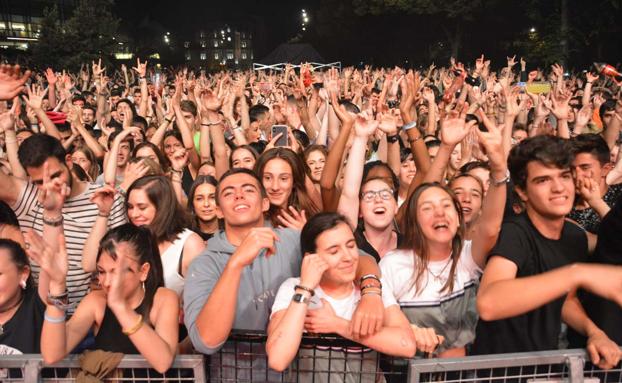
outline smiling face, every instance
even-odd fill
[[[459,225],[459,215],[452,198],[446,191],[438,187],[429,187],[421,193],[417,201],[416,214],[416,220],[422,234],[426,239],[428,243],[439,243],[445,245],[450,244],[457,232]]]
[[[340,223],[331,229],[325,231],[316,238],[316,252],[329,266],[322,276],[322,282],[328,282],[332,284],[340,284],[351,283],[355,279],[359,256],[355,239],[351,229],[346,223]]]
[[[526,202],[527,211],[545,219],[556,220],[564,217],[570,213],[573,205],[575,193],[575,186],[571,171],[570,169],[561,169],[554,166],[548,166],[538,161],[530,161],[527,166],[527,176],[525,189],[516,188],[517,192],[522,200]]]
[[[196,188],[192,201],[195,214],[202,222],[209,222],[216,218],[216,203],[215,199],[216,187],[208,183],[203,183]]]
[[[183,144],[174,136],[169,136],[164,139],[163,145],[164,151],[167,157],[171,158],[176,150],[184,148]]]
[[[292,169],[288,162],[280,158],[273,158],[266,163],[263,171],[262,182],[271,204],[283,208],[287,208],[288,201],[293,189],[294,182]]]
[[[220,181],[218,188],[217,207],[216,211],[219,218],[224,218],[225,226],[246,227],[253,227],[263,224],[263,213],[268,211],[270,202],[267,198],[262,197],[260,186],[256,178],[251,175],[242,173],[236,173],[228,176]]]
[[[464,176],[457,178],[451,182],[451,188],[454,192],[459,200],[463,215],[464,220],[467,225],[476,219],[479,215],[481,210],[483,195],[483,191],[479,183],[471,176]]]
[[[306,162],[307,165],[311,171],[311,177],[314,182],[319,182],[324,168],[326,159],[323,153],[319,150],[315,150],[310,153],[307,157]]]
[[[374,179],[365,183],[361,188],[360,209],[360,213],[366,225],[368,225],[378,230],[383,230],[392,224],[398,208],[392,189],[385,181],[378,179]]]
[[[150,225],[155,217],[157,210],[154,204],[150,200],[145,190],[143,189],[133,189],[128,196],[127,209],[127,214],[131,223],[137,226]]]

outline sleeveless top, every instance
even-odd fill
[[[121,326],[114,314],[106,304],[104,316],[98,332],[95,337],[93,349],[97,349],[112,352],[119,352],[125,354],[139,354],[139,352],[129,338],[129,337],[123,334]],[[140,305],[134,310],[139,313],[142,310],[146,300],[144,298]]]
[[[180,274],[181,272],[182,254],[185,243],[189,236],[194,233],[192,230],[185,228],[166,250],[161,255],[164,277],[165,287],[176,292],[180,298],[182,295],[185,282],[185,278]]]
[[[410,322],[420,327],[433,327],[437,333],[445,337],[445,343],[439,348],[440,352],[453,348],[462,347],[473,342],[478,318],[476,303],[477,288],[482,271],[472,258],[470,240],[465,240],[457,264],[454,280],[453,291],[439,292],[447,281],[451,266],[450,261],[429,262],[427,274],[425,273],[420,287],[420,291],[416,291],[412,278],[415,267],[415,257],[412,250],[396,250],[385,255],[379,264],[382,273],[383,289],[388,289]]]

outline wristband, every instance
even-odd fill
[[[506,171],[506,175],[500,180],[494,180],[491,176],[490,180],[491,185],[496,187],[501,186],[509,182],[510,180],[510,173],[509,169],[507,170]]]
[[[366,295],[373,294],[380,296],[382,296],[382,293],[379,291],[371,290],[368,290],[361,292],[361,297]]]
[[[64,312],[62,317],[53,317],[48,315],[46,311],[44,314],[44,320],[50,323],[54,324],[58,324],[65,323],[66,319],[66,314],[64,314]]]
[[[382,289],[382,284],[380,283],[379,285],[367,284],[360,287],[361,290],[367,289],[369,288]]]
[[[136,333],[143,325],[143,316],[141,315],[140,314],[137,322],[132,328],[125,330],[127,329],[123,329],[122,332],[124,335],[129,336],[130,336]]]
[[[218,121],[210,122],[206,123],[202,123],[199,125],[203,126],[207,126],[208,127],[221,124],[222,122],[222,120],[220,120]]]
[[[110,215],[110,213],[106,213],[98,212],[98,217],[108,218]]]
[[[310,295],[312,298],[315,294],[315,293],[314,289],[309,288],[305,286],[300,285],[296,285],[294,288],[295,290],[298,289],[305,291],[311,294]]]
[[[407,131],[412,128],[416,127],[417,126],[417,122],[416,121],[412,121],[412,122],[406,124],[402,126],[402,130]]]
[[[367,275],[363,275],[360,279],[360,284],[362,285],[365,280],[369,279],[373,279],[377,281],[377,282],[381,284],[381,282],[379,278],[376,275],[372,274],[365,274]]]
[[[394,143],[398,141],[399,140],[399,136],[396,134],[394,135],[390,135],[392,136],[387,135],[386,138],[388,143]]]
[[[45,215],[43,215],[43,219],[42,220],[44,224],[49,226],[56,227],[61,226],[63,223],[63,218],[62,213],[60,216],[52,219],[45,217]]]

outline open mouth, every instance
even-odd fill
[[[235,206],[233,210],[236,212],[242,212],[247,210],[251,207],[250,206],[245,204],[241,204],[236,206]]]
[[[436,231],[444,231],[449,229],[449,224],[446,222],[438,222],[433,225],[433,229]]]
[[[373,208],[373,213],[377,215],[382,215],[386,213],[386,208],[382,207],[378,207],[374,209]]]

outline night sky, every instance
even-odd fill
[[[451,54],[448,46],[447,31],[453,27],[452,21],[441,15],[424,15],[402,12],[377,15],[358,15],[352,8],[353,0],[317,0],[295,1],[248,0],[202,1],[175,0],[139,0],[135,1],[116,1],[115,11],[123,20],[122,26],[128,30],[146,19],[156,22],[179,39],[191,36],[203,26],[219,21],[228,22],[234,27],[239,24],[251,27],[255,57],[261,59],[280,44],[300,35],[299,41],[311,43],[327,61],[339,60],[347,64],[405,65],[412,66],[427,65],[433,61],[446,63]],[[528,44],[530,27],[538,30],[539,48],[559,44],[559,38],[553,35],[560,29],[560,5],[564,0],[511,2],[502,0],[472,0],[480,6],[472,16],[461,17],[463,34],[458,58],[468,63],[483,53],[500,64],[505,61],[506,55],[531,56],[529,62],[539,65],[552,59]],[[567,0],[570,21],[569,44],[569,62],[579,69],[594,60],[605,61],[615,64],[622,61],[622,27],[620,11],[615,9],[613,0]],[[301,34],[301,9],[306,9],[311,19],[307,32]]]

